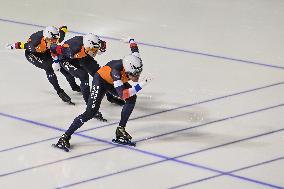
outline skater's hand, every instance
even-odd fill
[[[127,36],[129,37],[123,37],[119,40],[122,41],[124,43],[128,43],[135,42],[133,37]]]
[[[148,77],[144,77],[139,83],[139,84],[141,87],[142,88],[148,84],[150,83],[148,82],[150,82],[154,79],[152,77],[146,76]]]
[[[53,70],[56,71],[60,71],[60,64],[58,63],[53,63],[52,66]]]
[[[15,44],[6,44],[5,47],[7,49],[12,50],[16,49]]]
[[[68,26],[61,26],[59,29],[59,31],[64,31],[62,32],[67,33],[68,32],[67,27]]]
[[[99,41],[100,46],[99,50],[100,54],[104,53],[105,52],[107,47],[106,46],[106,41],[100,40]]]

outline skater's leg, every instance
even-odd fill
[[[90,94],[89,77],[88,73],[81,67],[77,65],[75,68],[75,65],[79,63],[78,62],[77,60],[66,59],[68,60],[63,60],[60,62],[62,67],[67,71],[73,76],[79,78],[81,82],[80,85],[81,91],[83,95],[84,100],[86,103],[87,104]]]
[[[51,56],[49,52],[43,53],[33,53],[26,50],[25,53],[26,59],[35,66],[41,69],[45,70],[47,78],[50,83],[56,91],[60,98],[65,102],[71,102],[71,99],[64,91],[59,85],[57,78],[53,70],[52,65],[52,60]]]
[[[90,96],[90,91],[89,80],[88,82],[89,78],[88,76],[87,74],[85,78],[88,78],[88,79],[80,79],[81,83],[80,84],[81,91],[83,95],[84,100],[86,103],[87,104],[89,96]]]
[[[81,92],[80,86],[77,85],[75,80],[74,76],[73,76],[63,68],[61,68],[60,71],[65,77],[73,91]]]
[[[87,56],[81,59],[80,62],[80,66],[85,70],[93,77],[95,74],[100,68],[100,66],[94,58],[88,55]]]
[[[135,143],[130,141],[132,138],[130,134],[126,132],[125,128],[129,118],[135,106],[137,97],[138,96],[134,95],[127,99],[126,98],[126,102],[122,109],[121,114],[121,119],[119,123],[119,125],[116,130],[116,139],[113,140],[113,142],[117,142],[116,143],[128,145],[135,146]],[[130,84],[126,83],[127,88],[131,87]]]
[[[25,51],[25,55],[28,61],[38,68],[45,70],[48,81],[52,84],[53,88],[56,90],[57,94],[63,91],[60,87],[56,76],[53,70],[52,65],[52,60],[49,53],[35,53],[27,51]]]
[[[126,98],[126,102],[122,109],[121,114],[121,119],[119,125],[120,126],[125,127],[130,116],[135,106],[137,97],[136,95],[135,95],[131,97],[127,99]]]
[[[128,120],[135,106],[135,104],[137,96],[135,95],[127,99],[125,104],[121,112],[121,119],[119,125],[116,130],[116,140],[113,141],[116,142],[123,144],[123,143],[132,145],[131,140],[132,139],[131,135],[126,132],[125,128]]]
[[[57,94],[61,93],[63,90],[63,88],[62,90],[58,83],[57,77],[52,69],[46,69],[45,72],[46,70],[46,75],[48,80],[52,85],[55,90],[56,90]]]
[[[69,140],[71,139],[71,135],[78,129],[86,122],[94,117],[94,116],[98,111],[100,107],[101,102],[105,94],[106,90],[102,81],[99,76],[96,78],[94,78],[92,88],[91,95],[88,101],[87,106],[87,107],[84,113],[75,118],[74,120],[68,129],[61,137],[58,141],[57,144],[53,145],[53,146],[57,147],[66,151],[69,151],[70,145]]]
[[[71,102],[71,98],[65,93],[63,89],[61,89],[58,83],[57,77],[56,76],[52,69],[47,69],[46,72],[47,77],[49,81],[52,85],[56,91],[58,95],[62,100],[62,101],[67,102],[71,104],[75,105],[75,104]]]
[[[86,111],[82,114],[75,118],[73,122],[69,128],[65,133],[68,136],[70,136],[86,122],[91,119],[93,118],[100,108],[101,102],[105,94],[106,90],[102,81],[99,76],[93,79],[92,88],[90,97],[88,101]]]

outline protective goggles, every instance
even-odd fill
[[[98,43],[96,43],[92,41],[93,42],[91,42],[93,46],[92,49],[94,48],[95,49],[99,49],[100,48],[100,44]]]

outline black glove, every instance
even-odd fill
[[[99,49],[101,52],[105,52],[106,50],[106,42],[101,40],[99,40],[100,49]]]

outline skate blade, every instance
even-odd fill
[[[106,122],[107,122],[107,119],[103,118],[101,118],[93,117],[99,121]]]
[[[70,105],[74,105],[76,104],[71,101],[62,101]]]
[[[71,105],[75,105],[76,104],[71,101],[68,101],[70,102],[66,102]]]
[[[103,122],[107,122],[107,119],[101,118],[103,119],[98,119],[98,120]]]
[[[118,144],[132,146],[134,146],[135,148],[136,144],[135,142],[127,141],[129,142],[124,141],[126,142],[122,141],[121,141],[117,139],[113,139],[112,142]]]
[[[64,152],[69,152],[69,149],[64,147],[59,147],[58,145],[54,144],[52,144],[52,147],[62,150],[66,151]]]

